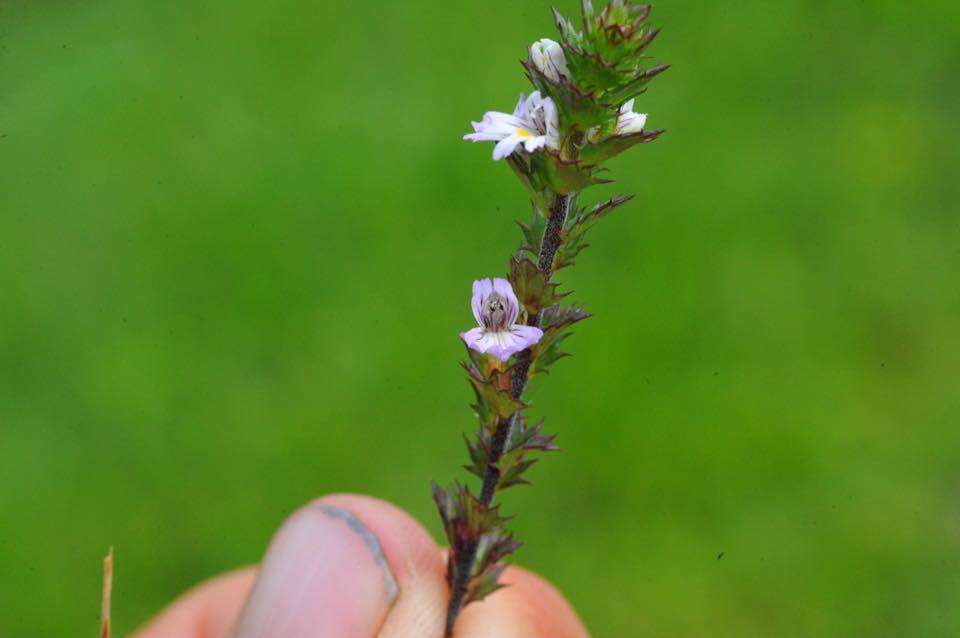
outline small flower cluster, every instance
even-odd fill
[[[579,193],[589,186],[608,182],[601,177],[602,163],[632,147],[656,139],[663,131],[646,129],[647,114],[634,112],[635,100],[667,66],[650,64],[645,51],[660,31],[649,26],[650,5],[623,0],[610,0],[599,13],[590,0],[582,0],[582,30],[554,10],[561,40],[541,39],[533,44],[523,65],[535,91],[521,96],[512,114],[488,111],[464,139],[494,142],[493,159],[507,162],[528,191],[534,210],[531,221],[519,223],[524,238],[519,251],[510,261],[508,278],[479,279],[473,283],[472,310],[477,326],[460,334],[467,348],[468,360],[463,366],[477,398],[473,408],[480,422],[476,440],[467,442],[471,462],[466,468],[483,480],[479,496],[459,483],[446,490],[434,484],[434,495],[450,545],[447,577],[451,593],[446,633],[449,637],[461,608],[497,590],[505,559],[520,546],[507,529],[493,498],[503,489],[527,482],[523,475],[536,461],[530,453],[557,450],[552,437],[542,433],[542,424],[528,425],[523,397],[528,381],[568,354],[559,349],[571,327],[589,316],[581,307],[566,305],[553,277],[558,270],[571,266],[585,246],[585,234],[595,223],[632,198],[622,195],[586,208],[579,205]]]

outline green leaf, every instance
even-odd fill
[[[474,602],[479,602],[496,591],[505,587],[500,581],[503,572],[506,568],[506,565],[498,565],[489,569],[482,574],[471,580],[468,586],[466,595],[464,599],[464,605]]]
[[[591,209],[579,208],[576,212],[567,222],[563,238],[565,242],[581,238],[594,224],[617,208],[633,199],[634,195],[619,195],[600,203],[596,203]]]
[[[463,466],[466,470],[482,479],[483,479],[489,464],[489,454],[488,445],[484,438],[485,429],[481,427],[481,432],[476,442],[473,442],[464,435],[464,439],[470,455],[471,464]]]
[[[645,131],[624,135],[614,135],[596,143],[584,145],[579,152],[580,161],[587,165],[597,165],[639,144],[651,142],[659,137],[665,131],[661,130]]]
[[[548,183],[539,169],[532,164],[533,158],[543,154],[539,152],[532,155],[523,153],[512,153],[506,160],[509,165],[526,189],[534,206],[542,211],[548,210],[551,204],[553,196]]]
[[[515,540],[512,534],[500,528],[496,528],[482,535],[478,540],[475,557],[473,575],[478,576],[492,568],[504,558],[518,549],[522,546],[522,542]]]
[[[597,104],[616,107],[624,101],[639,94],[650,80],[666,68],[643,69],[648,59],[644,52],[661,31],[649,25],[650,5],[618,0],[611,0],[598,14],[588,0],[583,1],[583,32],[554,9],[554,14],[569,68],[575,85],[582,94],[589,96]]]
[[[529,451],[535,450],[544,451],[557,451],[560,449],[554,444],[555,435],[546,435],[542,433],[543,422],[541,421],[531,427],[527,427],[525,420],[522,416],[517,419],[516,426],[513,431],[508,446],[508,450],[522,449]]]
[[[490,378],[484,376],[477,366],[472,364],[461,364],[468,374],[468,379],[475,392],[477,402],[473,407],[480,421],[488,427],[492,426],[497,419],[508,418],[519,409],[523,407],[523,403],[512,398],[507,390],[499,388]]]
[[[541,324],[544,334],[540,341],[531,348],[533,363],[531,367],[531,375],[542,373],[554,362],[569,355],[559,350],[559,344],[571,334],[568,328],[574,324],[591,316],[580,307],[575,306],[567,307],[562,307],[558,305],[544,310],[541,314]]]
[[[553,81],[533,65],[525,61],[523,65],[529,80],[545,97],[550,97],[557,107],[561,119],[567,127],[576,127],[584,131],[597,126],[601,126],[617,114],[617,107],[598,100],[596,96],[582,90],[568,79],[561,76],[558,81]]]
[[[595,204],[592,209],[579,208],[568,220],[563,236],[563,240],[555,256],[553,267],[555,271],[574,264],[577,256],[581,251],[589,246],[584,239],[586,232],[598,221],[618,207],[630,200],[634,197],[621,195],[610,199],[602,203]]]
[[[504,489],[514,485],[529,484],[529,482],[522,478],[522,474],[540,459],[523,459],[510,466],[500,477],[499,488]]]
[[[557,361],[564,358],[571,356],[570,354],[561,350],[559,346],[561,342],[572,334],[572,332],[564,332],[549,345],[535,360],[530,369],[530,373],[531,377],[542,373],[546,375],[549,371],[549,367]]]
[[[607,100],[613,103],[622,103],[643,93],[651,80],[660,74],[668,70],[671,66],[661,64],[645,70],[641,70],[633,77],[627,80],[619,86],[608,90],[604,97]]]
[[[541,176],[548,187],[553,191],[562,195],[567,195],[581,191],[590,186],[608,183],[612,181],[598,176],[602,169],[598,169],[595,165],[588,165],[579,161],[562,159],[557,153],[548,150],[534,153],[529,156],[531,169]]]
[[[510,262],[509,280],[521,304],[530,315],[535,314],[544,308],[555,304],[567,294],[558,293],[558,285],[547,280],[546,274],[540,270],[531,260],[525,257],[513,257]]]
[[[547,222],[547,218],[539,213],[535,206],[529,223],[524,223],[518,220],[516,222],[520,228],[523,235],[523,241],[521,245],[521,250],[528,252],[535,258],[539,255],[541,241]]]

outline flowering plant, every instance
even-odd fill
[[[462,608],[498,590],[505,559],[521,545],[505,527],[507,521],[493,501],[499,491],[526,482],[525,473],[536,462],[531,453],[557,450],[553,436],[542,433],[542,423],[528,424],[523,396],[529,379],[545,371],[567,354],[560,348],[571,327],[589,316],[580,306],[565,305],[553,274],[572,265],[584,247],[587,230],[632,197],[621,195],[586,208],[579,205],[579,193],[590,186],[610,181],[602,177],[602,163],[634,146],[655,140],[663,131],[646,129],[647,114],[634,112],[635,99],[644,92],[649,81],[669,67],[651,64],[645,51],[660,32],[648,23],[651,6],[623,0],[611,0],[598,12],[590,0],[582,0],[582,24],[576,25],[554,10],[561,41],[542,39],[532,45],[523,66],[535,91],[521,98],[512,113],[487,112],[464,139],[495,142],[493,160],[506,160],[527,190],[534,208],[531,220],[519,223],[523,238],[519,251],[510,260],[508,278],[481,279],[473,283],[472,308],[477,326],[460,334],[466,346],[468,359],[463,365],[477,398],[473,408],[480,421],[475,440],[466,440],[471,462],[465,468],[482,479],[479,496],[458,482],[446,489],[434,484],[433,492],[450,546],[447,575],[451,595],[445,628],[449,637]]]

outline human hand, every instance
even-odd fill
[[[445,553],[412,517],[390,504],[362,495],[332,495],[313,502],[293,514],[281,527],[273,539],[260,568],[250,567],[218,577],[183,595],[133,637],[136,638],[442,638],[448,594],[445,578]],[[588,638],[587,632],[566,600],[549,584],[530,572],[511,566],[503,578],[508,587],[479,603],[467,606],[456,623],[455,638]]]

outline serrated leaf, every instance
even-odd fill
[[[523,65],[529,80],[545,97],[550,97],[556,106],[563,121],[582,130],[586,130],[603,124],[616,115],[616,107],[599,102],[596,96],[582,90],[575,84],[564,76],[555,81],[547,77],[544,73],[528,62],[524,61]]]
[[[464,601],[464,605],[474,602],[479,602],[491,594],[507,586],[499,582],[503,572],[506,568],[506,564],[493,567],[483,574],[471,580],[468,586],[466,595]]]
[[[488,506],[472,495],[467,487],[455,482],[451,488],[445,489],[433,482],[432,487],[433,496],[444,524],[444,530],[453,552],[458,552],[467,547],[475,547],[483,535],[493,533],[502,534],[502,525],[509,519],[499,514],[499,506]]]
[[[559,346],[561,342],[572,334],[572,332],[567,332],[562,334],[545,350],[536,358],[530,369],[530,373],[531,377],[540,374],[547,374],[550,367],[559,360],[571,356],[570,354],[561,350]]]
[[[509,391],[498,387],[503,376],[495,372],[494,381],[486,377],[473,364],[461,364],[468,374],[468,379],[475,392],[477,402],[474,409],[482,423],[491,425],[495,419],[508,418],[519,409],[523,407],[523,403],[511,397]]]
[[[509,165],[526,189],[534,206],[542,211],[548,210],[553,196],[548,182],[532,163],[533,158],[542,153],[527,154],[523,153],[512,153],[506,160]]]
[[[624,135],[614,135],[596,143],[583,145],[580,150],[579,160],[586,165],[597,165],[639,144],[650,142],[658,138],[665,131],[661,130],[645,131]]]
[[[529,484],[529,482],[522,478],[523,473],[537,462],[539,459],[535,458],[527,459],[525,458],[515,463],[505,472],[501,476],[498,486],[502,489],[515,485],[524,484]]]
[[[619,195],[602,202],[596,203],[591,209],[579,208],[575,214],[568,220],[564,234],[564,241],[571,241],[582,237],[598,221],[620,206],[632,200],[634,195]]]
[[[524,419],[522,417],[517,419],[517,427],[515,427],[508,444],[508,451],[519,449],[530,451],[557,451],[560,449],[554,444],[555,435],[546,435],[542,433],[543,421],[538,422],[537,424],[531,427],[527,427]]]
[[[531,348],[531,353],[534,361],[531,367],[531,374],[536,374],[544,371],[552,363],[568,355],[558,350],[558,344],[571,334],[568,328],[574,324],[591,316],[579,306],[564,307],[560,306],[554,306],[545,310],[541,314],[541,324],[544,334],[540,341]]]
[[[483,479],[489,463],[489,453],[488,446],[483,438],[485,429],[481,427],[481,432],[478,436],[478,440],[475,443],[464,435],[464,439],[470,455],[471,464],[463,466],[466,470]]]
[[[532,169],[542,175],[546,185],[556,193],[563,195],[568,195],[582,191],[590,186],[610,183],[611,180],[600,177],[602,170],[593,165],[589,165],[580,161],[563,159],[555,152],[548,150],[529,155]]]
[[[510,262],[510,269],[509,280],[520,303],[530,315],[536,314],[544,308],[555,304],[567,294],[558,292],[558,284],[549,281],[546,274],[540,270],[530,259],[514,257]]]
[[[649,25],[650,5],[612,0],[597,14],[587,0],[583,4],[582,32],[571,22],[554,10],[555,17],[568,67],[575,83],[582,92],[593,96],[596,103],[617,105],[641,91],[644,85],[663,70],[658,67],[642,69],[647,57],[644,52],[661,32]]]
[[[475,577],[487,571],[509,555],[515,552],[523,543],[514,539],[511,533],[501,529],[496,529],[482,535],[478,541],[475,553],[475,559],[472,576]]]
[[[578,254],[589,245],[584,238],[588,230],[601,219],[618,207],[633,199],[633,195],[619,195],[604,202],[595,204],[591,209],[579,208],[569,219],[565,228],[561,244],[554,258],[554,271],[573,265]]]
[[[565,306],[555,305],[544,310],[541,314],[541,326],[544,331],[550,330],[555,331],[563,329],[590,317],[591,315],[580,306]],[[557,341],[556,336],[552,340]]]
[[[529,223],[525,223],[518,220],[516,222],[520,228],[523,236],[523,241],[521,245],[521,250],[527,251],[532,256],[536,258],[539,254],[541,241],[547,224],[547,218],[539,213],[535,207],[533,207],[533,212]]]
[[[639,72],[632,78],[628,80],[622,85],[613,90],[608,91],[604,98],[614,103],[622,103],[645,92],[647,84],[653,79],[670,68],[670,66],[662,64]]]

